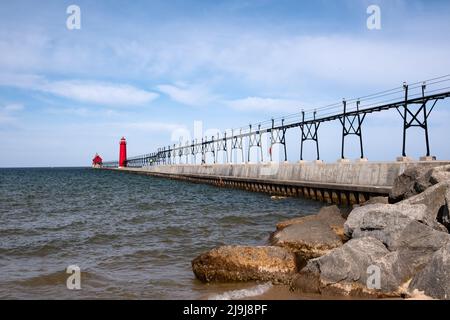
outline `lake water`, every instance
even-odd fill
[[[271,200],[269,195],[137,175],[84,168],[37,169],[0,169],[0,298],[28,299],[71,299],[75,298],[150,299],[206,299],[220,294],[249,286],[249,284],[204,284],[195,279],[191,267],[191,261],[199,254],[216,246],[227,244],[264,245],[278,221],[317,212],[323,204],[305,199]],[[66,286],[67,275],[66,268],[70,265],[77,265],[81,270],[81,290],[69,290]]]

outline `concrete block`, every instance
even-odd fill
[[[418,160],[423,161],[436,161],[436,156],[423,156]]]
[[[396,161],[399,162],[410,162],[414,160],[410,157],[404,156],[400,156],[396,158]]]

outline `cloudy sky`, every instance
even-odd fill
[[[396,87],[407,81],[411,83],[450,73],[450,3],[446,1],[391,0],[381,1],[348,0],[296,1],[264,0],[256,1],[186,1],[18,1],[0,2],[0,134],[2,139],[0,167],[17,166],[69,166],[88,165],[97,151],[107,160],[117,159],[119,138],[127,137],[129,155],[148,153],[160,146],[172,144],[178,132],[193,131],[194,121],[202,121],[204,133],[238,127],[324,105]],[[401,117],[395,111],[384,114],[369,115],[364,126],[365,153],[370,160],[391,160],[401,152]],[[441,158],[450,158],[447,127],[450,120],[450,102],[440,102],[429,119],[432,153]],[[327,123],[322,126],[319,135],[322,157],[329,162],[339,158],[341,128],[337,124]],[[424,154],[423,134],[415,130],[408,138],[408,153],[415,158]],[[369,30],[366,25],[367,7],[376,3],[381,9],[381,30]],[[66,28],[67,6],[77,4],[81,10],[81,30],[70,30]],[[289,161],[298,161],[298,129],[288,133]],[[349,139],[348,158],[357,158],[358,152],[356,140]],[[314,145],[307,144],[304,158],[314,159]]]

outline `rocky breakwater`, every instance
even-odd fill
[[[225,246],[214,249],[201,255],[192,262],[194,273],[201,281],[241,281],[258,280],[289,284],[293,290],[330,296],[337,295],[372,297],[411,297],[419,293],[436,299],[450,299],[450,165],[428,169],[414,168],[407,170],[396,179],[389,198],[375,198],[346,212],[334,206],[324,208],[316,215],[302,217],[280,222],[269,240],[270,245],[262,247]]]

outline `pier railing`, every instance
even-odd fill
[[[341,145],[341,158],[345,159],[345,140],[348,135],[356,135],[359,139],[360,157],[364,158],[362,126],[365,119],[368,114],[394,109],[398,111],[403,125],[402,156],[406,157],[406,142],[408,129],[415,127],[423,128],[426,156],[431,157],[428,130],[428,118],[439,100],[443,100],[450,97],[450,74],[439,77],[410,84],[405,83],[401,86],[388,90],[348,100],[344,99],[340,102],[321,107],[302,111],[297,113],[236,129],[199,140],[195,139],[190,142],[183,142],[159,148],[154,152],[129,158],[127,162],[127,167],[144,167],[165,164],[182,164],[197,163],[197,156],[201,156],[201,165],[206,163],[208,154],[212,155],[212,162],[216,163],[220,152],[225,153],[224,159],[226,163],[231,163],[234,154],[240,153],[241,162],[251,162],[251,148],[257,148],[261,155],[261,161],[263,161],[263,137],[269,137],[269,160],[272,161],[272,154],[273,146],[280,145],[283,151],[285,162],[287,159],[286,131],[293,128],[300,128],[300,160],[303,160],[303,146],[306,141],[312,141],[316,146],[316,159],[320,161],[319,144],[319,128],[322,123],[332,121],[339,120],[342,126]],[[118,167],[118,160],[103,163],[103,167]],[[247,150],[244,150],[244,139],[246,143]]]

